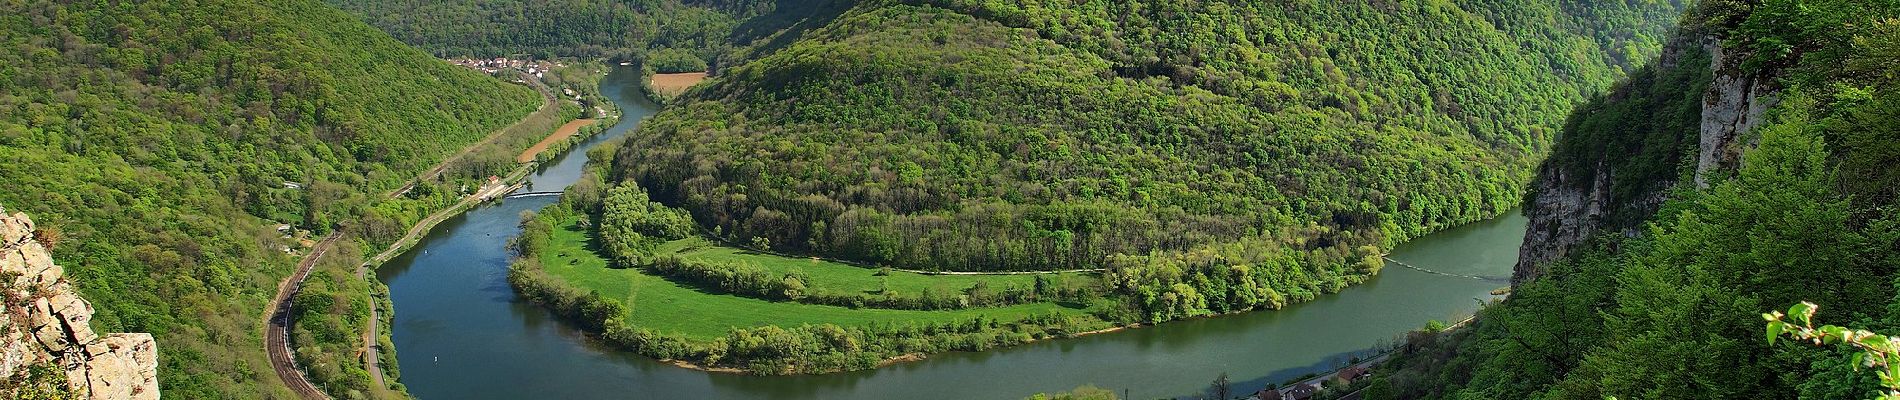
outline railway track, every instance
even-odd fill
[[[273,300],[273,309],[266,322],[266,347],[272,368],[288,387],[300,397],[307,400],[326,400],[331,398],[315,387],[296,364],[290,345],[289,334],[292,321],[290,317],[295,296],[321,256],[328,252],[335,241],[341,237],[340,233],[334,232],[313,248],[312,252],[303,258],[297,266],[296,272],[280,284],[277,294]]]

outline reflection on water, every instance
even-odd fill
[[[811,376],[767,377],[709,373],[683,369],[601,347],[539,307],[516,300],[506,283],[507,240],[518,233],[518,213],[552,204],[555,197],[520,198],[478,208],[442,224],[417,247],[378,272],[390,287],[397,312],[393,326],[403,384],[423,399],[618,398],[788,398],[799,399],[974,398],[1016,398],[1092,384],[1141,398],[1197,394],[1221,372],[1231,375],[1237,393],[1246,393],[1299,375],[1332,367],[1429,320],[1455,320],[1469,313],[1498,283],[1428,274],[1392,267],[1369,282],[1283,310],[1167,323],[1160,326],[1066,340],[1048,341],[981,353],[951,353],[871,371]],[[1477,275],[1508,275],[1525,225],[1524,217],[1512,215],[1424,237],[1395,249],[1393,259],[1443,271]],[[622,68],[603,81],[603,90],[628,116],[592,142],[599,143],[625,134],[656,109],[638,91],[638,74]],[[560,158],[531,178],[537,191],[557,190],[577,180],[589,143]]]

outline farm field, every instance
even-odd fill
[[[516,159],[516,163],[525,163],[534,161],[539,154],[555,144],[574,136],[580,129],[597,123],[598,119],[574,119],[562,125],[551,134],[539,142],[523,151]]]
[[[824,324],[852,327],[882,324],[963,322],[978,317],[1009,322],[1038,314],[1063,313],[1080,318],[1092,318],[1080,308],[1053,303],[1037,303],[1004,307],[935,311],[898,310],[845,307],[778,302],[705,291],[641,272],[638,268],[618,269],[608,268],[608,261],[593,250],[593,239],[571,219],[555,227],[552,241],[539,259],[545,271],[582,290],[597,291],[603,297],[618,300],[627,306],[629,322],[634,326],[706,340],[724,337],[730,329],[774,325],[784,327]],[[875,271],[848,265],[774,256],[712,245],[698,238],[667,243],[662,249],[686,256],[754,262],[778,272],[800,267],[811,276],[815,287],[852,288],[876,288]],[[966,287],[979,280],[988,280],[992,286],[1011,284],[1027,285],[1033,276],[933,276],[892,271],[890,280],[893,290],[915,290]]]
[[[663,243],[655,252],[660,255],[673,254],[690,259],[720,262],[737,262],[760,266],[777,275],[800,271],[811,278],[807,284],[815,290],[825,290],[842,293],[859,293],[876,294],[887,288],[895,293],[914,294],[928,290],[940,292],[960,291],[982,282],[994,288],[1033,286],[1037,275],[1024,274],[1004,275],[933,275],[897,270],[888,270],[879,275],[879,270],[822,259],[786,257],[719,245],[703,238],[695,237]],[[1095,279],[1090,273],[1061,273],[1057,274],[1042,274],[1055,282],[1078,282]]]
[[[651,85],[654,90],[666,96],[674,96],[679,94],[707,78],[707,73],[703,72],[696,72],[692,73],[680,73],[654,74],[652,77]]]

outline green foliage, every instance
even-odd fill
[[[1113,391],[1089,385],[1084,385],[1067,392],[1063,392],[1051,394],[1043,393],[1039,393],[1026,398],[1028,400],[1115,400],[1120,398]]]
[[[1059,306],[1044,304],[952,311],[923,311],[860,309],[766,301],[758,298],[800,300],[792,292],[812,277],[795,274],[780,276],[762,273],[722,275],[705,279],[709,282],[731,281],[768,288],[749,297],[710,293],[641,273],[639,269],[612,269],[581,242],[588,234],[574,230],[573,213],[556,208],[535,217],[564,223],[529,224],[523,235],[548,235],[550,245],[539,254],[525,253],[510,270],[510,284],[526,299],[552,308],[555,312],[601,334],[607,342],[649,357],[687,361],[701,366],[738,369],[757,374],[819,373],[867,369],[900,356],[951,351],[977,351],[1098,329],[1106,324]]]
[[[1392,361],[1394,372],[1378,398],[1865,398],[1887,395],[1869,389],[1888,385],[1854,370],[1870,365],[1844,351],[1770,345],[1783,332],[1812,340],[1818,335],[1859,342],[1876,336],[1842,328],[1811,328],[1812,317],[1849,320],[1889,330],[1900,317],[1894,298],[1895,260],[1900,260],[1900,235],[1892,209],[1892,130],[1895,75],[1865,68],[1888,54],[1869,44],[1898,38],[1890,27],[1900,7],[1890,2],[1768,1],[1749,5],[1706,1],[1689,20],[1701,30],[1721,33],[1753,70],[1783,86],[1767,121],[1744,137],[1753,142],[1736,171],[1717,171],[1708,189],[1678,188],[1639,238],[1609,235],[1551,267],[1549,275],[1516,287],[1508,301],[1482,312],[1472,330],[1417,341]],[[1565,133],[1586,137],[1560,146],[1546,169],[1611,162],[1610,186],[1666,184],[1693,147],[1676,143],[1696,135],[1693,124],[1673,122],[1695,98],[1654,89],[1686,86],[1667,83],[1693,76],[1661,69],[1658,80],[1635,79],[1600,104],[1586,107]],[[1766,306],[1804,301],[1819,299],[1785,314],[1771,313],[1768,336],[1756,318]],[[1617,113],[1632,113],[1661,121],[1648,125]],[[1605,208],[1625,207],[1631,199],[1620,198]],[[1798,317],[1793,323],[1773,323],[1786,315]]]
[[[1817,345],[1833,345],[1855,349],[1850,362],[1856,369],[1863,368],[1873,369],[1884,390],[1878,398],[1882,400],[1900,400],[1900,339],[1874,333],[1870,331],[1830,325],[1814,327],[1812,319],[1819,306],[1809,302],[1802,302],[1790,307],[1786,315],[1779,311],[1763,314],[1766,321],[1766,338],[1771,345],[1784,334],[1797,340],[1810,341]]]
[[[921,2],[863,4],[786,46],[725,71],[678,106],[655,117],[615,156],[613,180],[643,186],[659,202],[688,209],[699,223],[729,239],[768,238],[773,249],[923,270],[1014,271],[1173,266],[1180,274],[1131,271],[1124,275],[1159,278],[1120,287],[1136,298],[1142,320],[1272,307],[1335,290],[1377,273],[1379,249],[1426,232],[1495,215],[1513,204],[1565,110],[1622,74],[1626,64],[1605,47],[1639,49],[1634,56],[1654,54],[1655,36],[1676,10],[1669,4],[1507,2],[1468,7],[1419,3],[1335,5],[1131,2]]]
[[[9,377],[0,377],[0,396],[17,400],[78,400],[82,397],[70,387],[67,375],[59,366],[47,362],[22,367]]]
[[[0,19],[0,128],[0,202],[62,233],[53,255],[98,311],[92,322],[101,331],[151,332],[159,339],[159,379],[167,398],[220,398],[289,397],[269,371],[257,331],[277,282],[289,273],[301,246],[272,229],[280,222],[313,239],[340,229],[350,242],[386,243],[429,209],[454,201],[450,182],[428,182],[406,199],[386,200],[382,196],[468,144],[530,112],[539,103],[532,91],[434,60],[339,12],[314,1],[66,2],[10,1]],[[332,343],[315,321],[298,324],[305,344],[336,353],[339,364],[354,364],[355,335]],[[329,253],[347,262],[361,245]],[[354,389],[363,389],[358,375],[339,379]],[[365,289],[337,306],[367,301]],[[340,365],[340,375],[360,374]]]
[[[1688,169],[1692,169],[1700,124],[1702,97],[1712,79],[1707,51],[1686,42],[1676,44],[1668,58],[1638,69],[1610,92],[1581,106],[1570,116],[1555,143],[1550,157],[1539,171],[1540,178],[1548,180],[1560,176],[1580,190],[1597,190],[1588,186],[1602,180],[1608,182],[1610,205],[1644,205],[1644,197],[1665,190]],[[1608,218],[1610,226],[1637,226],[1654,211],[1644,207],[1614,208]]]
[[[689,51],[682,49],[668,48],[658,50],[648,53],[645,65],[657,73],[703,72],[707,70],[708,63]]]
[[[758,41],[764,44],[781,39],[778,31],[808,23],[814,17],[850,2],[827,0],[557,0],[549,1],[471,0],[404,2],[373,0],[325,0],[331,4],[349,11],[400,40],[442,57],[469,57],[482,58],[508,56],[604,58],[631,61],[661,72],[702,72],[734,47]]]
[[[648,262],[655,246],[664,241],[682,239],[692,234],[694,226],[689,216],[683,211],[649,201],[646,193],[637,187],[619,186],[608,190],[602,205],[598,228],[606,246],[606,252],[613,255],[622,267],[642,265]]]

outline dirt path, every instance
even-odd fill
[[[582,128],[597,123],[598,119],[578,119],[568,122],[560,127],[551,135],[522,152],[515,160],[519,163],[526,163],[534,161],[537,155],[554,144],[573,136]]]
[[[319,259],[332,248],[333,243],[340,238],[340,232],[333,232],[313,248],[310,254],[300,260],[295,272],[279,284],[278,290],[266,313],[265,345],[272,368],[291,390],[305,400],[326,400],[331,398],[315,387],[296,364],[289,343],[289,327],[295,322],[290,319],[291,301]],[[531,119],[538,114],[557,111],[557,98],[550,89],[536,79],[523,73],[522,78],[543,95],[544,103],[541,108],[513,124],[490,133],[486,138],[445,159],[404,186],[385,194],[389,198],[401,196],[413,188],[416,183],[438,176],[453,161],[501,137],[507,132]],[[366,369],[377,385],[373,389],[379,392],[387,389],[378,362],[378,350],[375,341],[380,316],[373,306],[369,331],[364,334]],[[418,235],[418,231],[425,232],[446,217],[444,210],[411,227],[407,236],[375,259],[386,260],[385,254],[395,253]],[[450,209],[458,211],[480,197],[470,196]],[[356,275],[361,279],[367,269],[367,264],[358,268]],[[526,169],[518,169],[511,177],[525,173]]]

